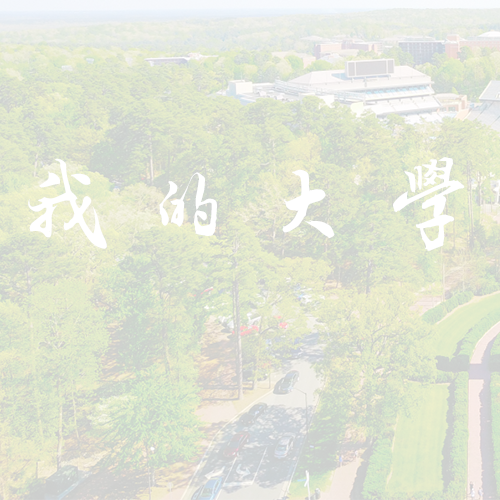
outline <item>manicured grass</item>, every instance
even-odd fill
[[[476,324],[481,319],[495,309],[500,308],[500,293],[482,298],[476,298],[471,302],[455,311],[447,318],[441,321],[436,327],[436,333],[434,337],[431,341],[431,352],[436,356],[440,356],[453,357],[458,342],[464,337],[468,330]]]
[[[447,426],[446,417],[447,412],[448,384],[430,386],[421,388],[421,398],[418,407],[414,409],[411,416],[400,415],[396,429],[394,445],[392,474],[387,489],[390,494],[399,492],[412,493],[423,491],[433,492],[443,490],[442,467],[443,457],[442,453]]]

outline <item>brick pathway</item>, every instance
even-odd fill
[[[490,373],[488,365],[493,342],[500,330],[500,323],[496,323],[478,342],[473,353],[469,370],[469,419],[468,426],[469,430],[468,451],[468,485],[474,482],[475,498],[479,498],[477,494],[479,487],[483,488],[485,500],[496,498],[496,491],[493,464],[493,453],[491,419]]]

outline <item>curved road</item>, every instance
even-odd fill
[[[306,435],[306,421],[310,419],[314,410],[315,392],[321,385],[312,366],[322,358],[322,349],[317,343],[317,335],[311,335],[306,338],[301,359],[284,361],[283,374],[290,370],[299,370],[300,378],[291,393],[285,395],[269,393],[259,401],[268,404],[268,409],[252,426],[245,426],[239,418],[228,424],[207,451],[183,496],[182,500],[197,498],[197,494],[210,477],[219,476],[223,478],[222,489],[217,496],[217,500],[275,500],[283,497],[292,478]],[[221,451],[234,434],[244,430],[250,432],[250,439],[240,454],[233,460],[223,459]],[[295,434],[295,445],[289,456],[282,460],[274,458],[274,449],[280,436],[286,433]],[[238,466],[245,468],[249,472],[243,477],[237,474]]]
[[[474,484],[475,498],[478,498],[478,489],[482,486],[484,499],[496,498],[496,491],[493,464],[493,451],[491,417],[491,403],[489,362],[490,354],[494,339],[500,331],[500,323],[497,323],[478,341],[472,356],[469,371],[469,413],[468,428],[469,432],[468,447],[468,485],[472,482]],[[468,492],[470,493],[469,485]]]

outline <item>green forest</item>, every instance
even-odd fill
[[[22,27],[22,19],[14,26],[9,22],[0,23],[0,42],[29,44],[46,42],[52,45],[106,47],[116,46],[126,49],[132,47],[160,50],[182,54],[187,51],[224,51],[237,49],[256,50],[294,50],[301,51],[312,48],[312,43],[299,39],[312,35],[329,38],[336,35],[358,36],[368,40],[377,40],[399,34],[432,36],[437,39],[444,39],[448,33],[457,33],[464,37],[477,35],[481,32],[500,28],[500,9],[389,9],[344,14],[312,15],[301,14],[271,17],[254,17],[202,19],[191,18],[161,22],[112,23],[87,26],[68,26],[63,28],[33,29],[28,25]]]
[[[500,284],[500,227],[490,179],[500,177],[500,138],[494,131],[475,122],[444,119],[443,123],[409,125],[396,114],[380,121],[370,113],[357,117],[341,103],[330,106],[312,95],[291,104],[265,98],[244,107],[235,99],[216,94],[231,80],[273,81],[309,72],[293,58],[274,58],[272,50],[294,50],[312,53],[313,44],[300,38],[344,33],[371,39],[402,33],[444,37],[452,31],[468,36],[500,27],[500,11],[473,11],[467,18],[452,10],[432,15],[412,10],[335,15],[99,24],[72,27],[1,24],[0,37],[0,495],[3,500],[40,497],[46,478],[69,463],[93,473],[68,499],[143,498],[167,498],[168,487],[187,490],[195,467],[220,429],[202,418],[212,399],[230,399],[239,415],[288,366],[291,353],[314,333],[318,357],[311,365],[320,400],[314,407],[306,394],[304,443],[289,493],[291,499],[303,498],[307,490],[296,480],[311,474],[311,488],[328,489],[348,440],[361,442],[365,468],[355,477],[356,499],[463,499],[467,486],[466,374],[474,344],[497,321]],[[417,225],[433,218],[433,208],[422,209],[419,201],[395,213],[392,203],[410,188],[406,172],[444,157],[453,159],[452,177],[465,187],[447,196],[445,213],[455,219],[445,226],[444,247],[428,252]],[[459,60],[438,59],[421,69],[432,76],[436,91],[455,91],[475,98],[500,72],[500,52],[469,52]],[[50,238],[29,228],[40,215],[29,208],[66,192],[63,184],[40,186],[61,173],[58,159],[67,163],[70,184],[80,207],[85,196],[91,200],[83,218],[93,232],[96,212],[107,248],[95,247],[78,224],[66,228],[75,213],[68,201],[55,204]],[[400,459],[415,443],[400,444],[398,436],[411,435],[418,414],[435,411],[438,443],[416,462],[436,465],[422,481],[409,479],[414,470]],[[310,190],[322,189],[326,197],[308,206],[305,220],[290,233],[282,230],[296,215],[284,204],[302,194],[298,170],[309,173]],[[203,198],[217,201],[216,234],[204,237],[195,232],[197,172],[206,178]],[[159,209],[172,181],[185,192],[185,223],[163,225]],[[150,66],[144,59],[197,51],[214,57],[180,66]],[[207,397],[215,370],[230,380],[223,391]],[[422,315],[418,300],[435,296],[441,304]],[[331,226],[335,235],[329,239],[306,221],[321,221]],[[221,353],[217,371],[207,365],[207,351]],[[175,206],[166,201],[164,206],[171,218]],[[79,173],[88,176],[90,184],[79,182]],[[438,230],[426,230],[433,240]]]

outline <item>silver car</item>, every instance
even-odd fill
[[[274,457],[278,459],[286,458],[290,453],[293,448],[293,445],[295,437],[292,433],[286,433],[279,439],[276,445],[274,452]]]

